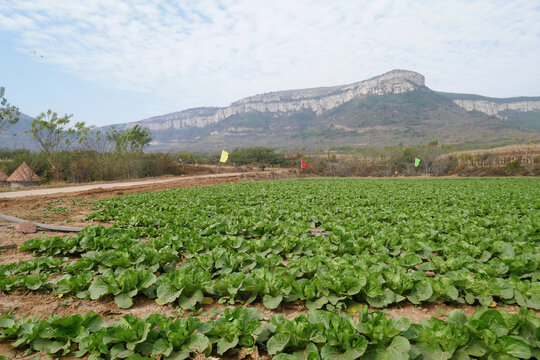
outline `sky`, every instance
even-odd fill
[[[73,114],[73,120],[96,126],[133,121],[199,106],[225,106],[246,96],[281,90],[346,84],[367,79],[394,69],[405,69],[420,72],[426,77],[426,85],[434,90],[478,94],[495,97],[540,96],[540,1],[379,0],[375,1],[335,0],[184,0],[0,0],[0,85],[5,87],[7,100],[31,117],[50,109],[62,114]]]

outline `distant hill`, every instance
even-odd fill
[[[438,92],[442,95],[450,99],[459,106],[469,111],[478,111],[489,115],[493,115],[499,117],[506,123],[512,125],[520,126],[524,128],[540,131],[540,97],[531,97],[493,98],[470,94],[459,94]]]
[[[138,124],[151,130],[154,140],[150,150],[165,151],[178,149],[196,151],[204,151],[258,145],[299,150],[332,147],[409,145],[426,143],[435,140],[442,144],[461,144],[469,146],[500,145],[540,140],[540,97],[525,97],[502,99],[484,97],[477,95],[444,93],[434,91],[425,86],[424,76],[416,72],[404,70],[394,70],[367,80],[340,86],[281,91],[251,96],[237,101],[226,107],[205,107],[190,109],[114,126],[118,129],[126,129]]]
[[[524,98],[494,99],[476,95],[443,93],[434,91],[425,86],[424,76],[415,72],[403,70],[395,70],[368,80],[341,86],[282,91],[252,96],[240,100],[224,108],[196,108],[154,117],[131,123],[117,125],[118,128],[127,128],[139,124],[152,130],[155,140],[152,148],[163,150],[178,148],[198,151],[258,145],[295,149],[349,146],[378,146],[418,144],[436,140],[444,144],[485,145],[508,144],[540,139],[540,98]]]
[[[0,148],[13,148],[11,149],[25,148],[35,150],[36,148],[34,143],[30,135],[26,134],[25,132],[30,129],[30,125],[33,120],[33,118],[23,113],[21,113],[19,117],[19,121],[15,124],[8,127],[4,132],[5,133],[0,133]]]

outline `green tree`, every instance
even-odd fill
[[[137,124],[132,128],[120,131],[113,128],[110,133],[107,134],[107,138],[115,143],[116,152],[119,153],[141,153],[144,149],[152,140],[149,129],[145,128],[144,130],[140,125]]]
[[[70,118],[74,115],[69,115],[65,114],[63,117],[59,117],[57,113],[49,110],[45,113],[41,113],[32,121],[30,130],[27,131],[32,137],[40,151],[44,153],[52,169],[56,181],[60,181],[60,177],[62,172],[61,159],[61,153],[68,150],[76,142],[81,140],[87,133],[90,127],[86,127],[84,122],[77,122],[74,127],[69,127]]]
[[[5,88],[0,86],[0,133],[1,133],[10,126],[13,125],[19,121],[19,117],[20,113],[18,108],[9,104],[7,100],[4,96],[5,92]]]
[[[144,147],[148,146],[153,139],[148,128],[142,129],[140,125],[136,125],[130,129],[128,137],[129,141],[129,147],[131,152],[142,153],[144,149]]]
[[[284,153],[275,153],[275,149],[271,148],[258,146],[256,147],[236,148],[230,153],[229,158],[230,162],[240,165],[255,163],[269,165],[281,165],[285,163]]]
[[[110,131],[106,131],[106,138],[110,141],[114,143],[114,145],[116,153],[123,153],[127,151],[127,136],[125,135],[125,131],[122,131],[116,130],[114,126],[112,126]]]
[[[140,159],[144,149],[152,140],[149,129],[144,129],[138,124],[132,128],[120,131],[113,128],[110,132],[107,133],[107,137],[110,141],[114,142],[117,155],[123,158],[127,167],[127,174],[128,178],[135,174],[135,166]]]
[[[180,163],[188,164],[192,164],[196,163],[196,158],[194,154],[190,152],[182,152],[181,150],[177,152],[177,156]]]

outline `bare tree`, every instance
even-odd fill
[[[436,176],[435,172],[439,172],[434,170],[434,166],[437,159],[442,153],[442,150],[437,141],[431,141],[428,145],[424,146],[419,156],[421,158],[423,165],[425,174],[433,173]]]
[[[527,170],[529,176],[530,175],[534,175],[535,162],[535,158],[533,154],[530,154],[528,145],[525,149],[525,154],[523,155],[523,159],[522,164],[523,168]]]
[[[0,133],[1,133],[10,126],[13,125],[19,121],[19,117],[20,113],[18,108],[9,104],[7,100],[4,96],[5,92],[5,88],[0,86]]]
[[[99,172],[100,180],[104,180],[105,173],[107,166],[107,162],[105,161],[107,154],[112,151],[113,145],[108,136],[108,132],[103,133],[99,131],[92,133],[92,137],[90,139],[87,143],[87,149],[95,152],[97,163],[97,167]]]

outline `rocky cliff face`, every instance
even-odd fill
[[[363,81],[341,86],[282,91],[257,95],[245,98],[235,102],[225,108],[196,108],[155,117],[128,124],[117,126],[117,128],[128,128],[138,124],[147,127],[151,130],[179,130],[194,127],[201,128],[216,123],[234,115],[247,112],[278,113],[284,113],[294,111],[311,111],[318,114],[336,107],[357,97],[370,94],[382,95],[406,93],[425,86],[424,76],[415,72],[404,70],[394,70],[382,75]]]
[[[168,151],[175,149],[194,151],[208,151],[247,146],[266,146],[283,149],[313,149],[348,146],[385,146],[401,144],[425,144],[436,139],[445,144],[494,144],[536,141],[540,140],[540,97],[492,98],[471,94],[437,92],[425,87],[423,75],[412,71],[395,70],[367,80],[346,85],[274,92],[247,97],[222,108],[212,107],[194,108],[116,126],[119,130],[133,127],[137,124],[150,129],[154,140],[151,144],[151,149],[157,151]],[[22,119],[19,123],[0,136],[0,146],[21,146],[25,137],[30,147],[35,145],[25,133],[31,121]]]
[[[151,130],[155,131],[172,129],[177,130],[193,127],[204,127],[216,121],[214,119],[216,112],[221,108],[196,108],[154,117],[136,122],[117,126],[118,129],[134,127],[137,124],[147,127]]]
[[[452,101],[466,110],[471,111],[476,110],[485,113],[489,115],[499,116],[499,113],[508,110],[512,110],[521,112],[536,111],[540,110],[540,101],[521,101],[497,102],[485,100],[465,100],[457,99]]]
[[[415,72],[403,70],[394,70],[367,80],[339,86],[292,90],[267,93],[244,98],[222,108],[212,107],[195,108],[116,126],[120,130],[132,127],[138,124],[151,130],[155,141],[151,145],[153,150],[187,149],[191,151],[205,151],[246,146],[267,146],[279,148],[301,149],[337,146],[384,146],[400,144],[423,144],[437,139],[446,144],[494,144],[538,140],[540,135],[540,97],[525,97],[500,99],[471,94],[447,93],[433,91],[425,86],[424,76]]]
[[[403,70],[394,70],[385,74],[363,81],[342,86],[296,90],[282,91],[248,97],[233,103],[228,107],[219,111],[215,116],[220,120],[239,113],[252,111],[267,112],[282,112],[310,110],[318,114],[336,107],[357,97],[369,94],[383,95],[390,94],[399,94],[415,90],[425,85],[424,76],[415,72]]]

